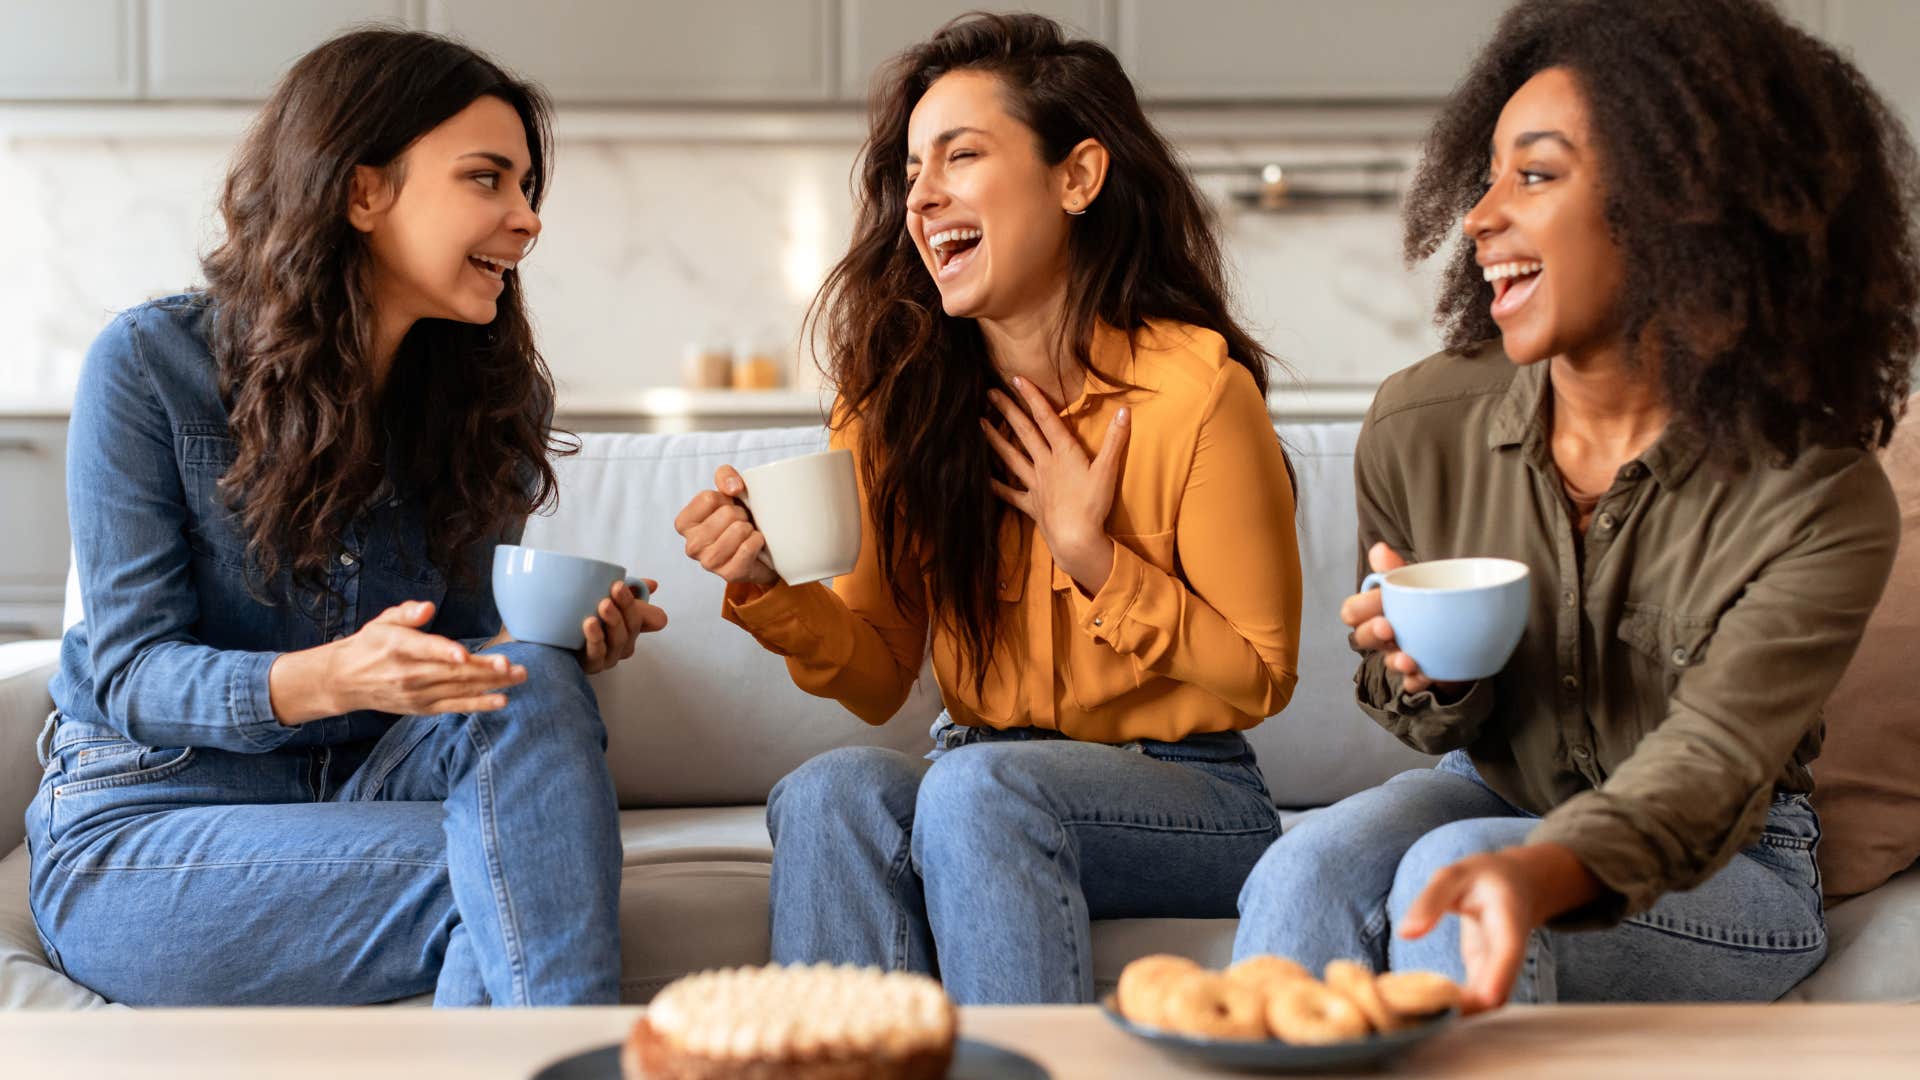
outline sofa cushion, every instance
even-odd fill
[[[1902,541],[1884,596],[1869,621],[1862,643],[1825,708],[1826,741],[1812,768],[1816,784],[1813,800],[1824,831],[1818,852],[1826,892],[1831,901],[1871,890],[1920,858],[1920,716],[1920,696],[1914,692],[1911,673],[1915,657],[1920,657],[1920,397],[1915,398],[1882,459],[1901,506]]]
[[[51,968],[34,927],[28,899],[29,877],[29,854],[24,846],[15,846],[0,862],[0,1010],[35,1009],[77,1009],[113,1007],[103,998]]]

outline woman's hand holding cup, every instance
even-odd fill
[[[676,517],[675,529],[685,540],[686,555],[729,583],[773,586],[781,580],[763,557],[767,541],[739,500],[746,492],[746,485],[733,466],[721,466],[715,473],[715,489],[699,492]]]
[[[1351,640],[1354,646],[1363,650],[1381,652],[1384,666],[1403,675],[1403,692],[1416,694],[1435,686],[1434,682],[1422,673],[1417,662],[1396,646],[1393,628],[1383,613],[1383,596],[1379,587],[1350,595],[1342,604],[1341,618],[1352,630]],[[1408,564],[1384,542],[1378,542],[1369,549],[1368,561],[1372,572],[1385,573]]]

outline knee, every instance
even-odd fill
[[[834,821],[862,815],[861,810],[881,809],[899,818],[910,814],[920,775],[914,760],[899,752],[877,747],[842,747],[815,756],[781,779],[770,792],[767,809],[769,829],[777,834],[782,823]]]
[[[1485,818],[1456,821],[1428,832],[1412,845],[1401,859],[1390,896],[1390,908],[1396,920],[1421,893],[1436,872],[1465,858],[1498,850],[1514,843],[1513,827],[1517,819]]]
[[[1249,874],[1240,891],[1239,906],[1243,913],[1263,902],[1282,902],[1285,897],[1300,895],[1321,895],[1331,883],[1340,880],[1339,868],[1351,857],[1354,838],[1335,829],[1317,828],[1310,820],[1287,830],[1266,849]]]
[[[510,725],[523,730],[535,728],[557,735],[577,734],[606,747],[606,733],[596,699],[576,656],[571,652],[535,643],[507,642],[490,649],[487,653],[502,655],[526,670],[526,678],[519,685],[506,689],[507,706],[498,712],[475,714],[480,717],[511,717]]]
[[[1046,823],[1049,833],[1057,829],[1057,816],[1050,807],[1035,745],[1018,743],[969,745],[944,755],[932,765],[917,794],[915,817],[929,841],[988,834],[998,841],[1019,837],[1024,827]]]

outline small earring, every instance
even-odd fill
[[[1079,209],[1068,209],[1064,212],[1071,216],[1080,216],[1086,213],[1086,208],[1081,208]]]

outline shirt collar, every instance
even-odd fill
[[[1069,413],[1087,407],[1094,398],[1125,393],[1135,388],[1126,384],[1133,383],[1137,363],[1132,335],[1104,322],[1096,322],[1090,345],[1090,364],[1085,372],[1082,394],[1063,411]]]
[[[1520,366],[1488,425],[1488,447],[1495,450],[1519,446],[1527,460],[1543,468],[1551,468],[1551,455],[1547,440],[1546,412],[1550,387],[1548,361]],[[1636,459],[1661,486],[1671,489],[1683,483],[1705,457],[1705,443],[1681,424],[1671,422],[1657,440]],[[1494,350],[1499,362],[1511,363],[1502,350]]]

